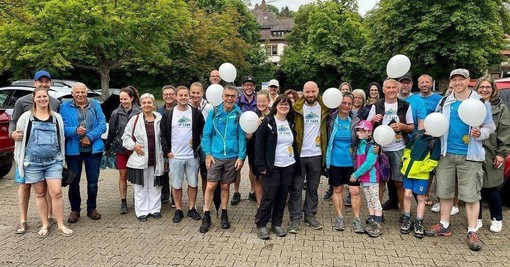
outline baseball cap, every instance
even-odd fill
[[[51,80],[51,76],[48,71],[42,70],[40,70],[36,72],[34,76],[34,80],[38,80],[42,77],[46,77]]]
[[[361,120],[355,128],[357,129],[360,128],[366,130],[371,131],[373,130],[373,126],[370,121],[364,120],[362,120],[362,122]]]
[[[256,84],[256,81],[254,77],[250,75],[246,76],[244,76],[242,82],[243,85],[246,82],[251,82],[255,84]]]
[[[454,75],[460,75],[464,77],[465,78],[469,78],[469,71],[466,69],[458,68],[460,69],[456,69],[452,71],[451,70],[450,77],[451,80]]]
[[[279,83],[278,80],[274,79],[273,79],[269,81],[268,86],[268,87],[270,86],[274,86],[279,87]]]
[[[412,74],[409,72],[406,73],[406,74],[398,78],[399,83],[400,82],[404,80],[408,80],[412,82]]]

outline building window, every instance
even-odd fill
[[[284,36],[284,32],[282,31],[274,31],[272,32],[271,33],[272,37],[282,37]]]
[[[266,55],[270,56],[274,56],[278,55],[278,47],[275,43],[274,45],[267,45],[266,48]]]

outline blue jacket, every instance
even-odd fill
[[[80,124],[79,119],[79,112],[73,101],[67,101],[61,104],[59,113],[62,117],[64,124],[64,131],[66,139],[65,144],[65,151],[66,155],[80,155],[80,146],[79,142],[81,138],[76,131]],[[92,143],[92,153],[102,153],[104,149],[104,144],[101,138],[101,135],[106,132],[106,121],[99,102],[94,99],[88,99],[90,106],[87,112],[86,121],[91,120],[93,126],[92,129],[87,129],[86,135]]]
[[[337,110],[330,114],[330,115],[328,119],[327,129],[328,145],[326,149],[325,164],[326,168],[330,168],[332,156],[336,156],[332,154],[334,138],[338,129],[338,125],[335,122],[338,116],[338,110]],[[348,120],[351,125],[351,132],[353,147],[356,142],[357,138],[355,131],[355,126],[358,122],[359,124],[359,120],[356,116],[354,119],[349,116],[348,115]]]
[[[224,111],[224,105],[222,103],[210,112],[204,127],[201,145],[203,150],[206,155],[211,155],[215,158],[222,159],[237,158],[241,160],[244,160],[246,156],[246,139],[244,131],[241,128],[239,122],[239,118],[242,113],[238,106],[234,105],[233,109],[229,112]]]

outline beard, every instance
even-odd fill
[[[314,96],[312,97],[306,97],[305,100],[308,105],[312,105],[316,102],[317,98]]]

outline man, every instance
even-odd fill
[[[323,225],[317,221],[316,217],[318,202],[318,189],[323,163],[323,159],[328,144],[326,127],[328,115],[330,111],[323,103],[319,95],[319,89],[316,83],[312,81],[309,81],[304,84],[303,89],[304,95],[298,100],[293,105],[296,136],[297,148],[300,154],[301,174],[296,177],[290,190],[289,213],[291,221],[289,227],[289,233],[298,234],[302,212],[305,216],[304,223],[316,230],[322,229]],[[302,199],[302,194],[303,186],[305,179],[307,184],[304,205]]]
[[[442,96],[438,94],[434,94],[432,90],[433,80],[433,79],[430,75],[426,74],[422,74],[418,79],[418,85],[420,92],[419,96],[421,97],[425,104],[426,110],[426,115],[428,115],[433,112],[435,111],[436,107],[440,100],[441,100]]]
[[[482,163],[485,159],[485,151],[482,145],[482,141],[488,138],[490,134],[494,132],[495,126],[492,117],[490,102],[484,102],[486,110],[486,117],[481,127],[470,127],[461,120],[458,113],[459,106],[465,99],[481,99],[478,94],[468,88],[469,78],[469,71],[465,69],[455,69],[450,74],[450,83],[453,87],[452,93],[441,100],[437,108],[437,112],[441,112],[449,119],[449,131],[441,137],[441,157],[436,169],[437,195],[440,199],[441,210],[439,223],[432,226],[430,230],[426,231],[427,236],[451,236],[452,232],[449,222],[455,191],[455,181],[458,181],[458,198],[466,203],[467,225],[467,242],[471,250],[478,252],[481,248],[482,244],[476,232],[480,201],[481,197],[480,192],[483,181],[483,174]]]
[[[96,211],[96,204],[98,189],[98,183],[101,159],[104,147],[101,135],[106,132],[106,121],[99,102],[97,100],[87,98],[87,90],[85,84],[77,82],[73,85],[72,94],[74,100],[63,103],[61,108],[60,113],[64,122],[65,136],[66,140],[65,145],[66,161],[68,168],[78,175],[70,185],[68,195],[71,206],[71,213],[68,219],[68,223],[75,223],[79,221],[81,208],[80,181],[83,163],[85,163],[85,168],[87,180],[87,216],[93,220],[97,220],[101,219],[101,215]]]
[[[414,125],[414,129],[413,133],[417,132],[416,131],[424,129],[424,120],[427,115],[425,103],[423,101],[419,96],[411,93],[413,85],[411,72],[408,72],[403,76],[398,79],[399,83],[399,92],[398,97],[403,100],[404,100],[410,104],[412,108]]]
[[[242,81],[242,90],[243,92],[237,102],[238,106],[242,112],[249,111],[255,112],[257,109],[257,96],[255,91],[256,87],[256,82],[253,76],[245,76]],[[241,200],[241,196],[239,192],[241,176],[240,171],[237,173],[236,180],[234,186],[234,192],[233,197],[231,201],[231,205],[238,205]],[[255,176],[250,176],[251,191],[249,196],[252,200],[256,198],[254,190],[255,186]]]
[[[210,73],[210,75],[209,80],[211,84],[221,84],[221,78],[219,74],[219,71],[217,70],[212,70]]]
[[[389,125],[395,132],[395,141],[392,143],[383,147],[383,151],[388,156],[390,163],[390,179],[388,182],[389,200],[383,204],[383,209],[398,209],[399,205],[401,210],[403,209],[404,190],[403,185],[403,176],[400,171],[402,166],[402,156],[409,134],[413,132],[414,128],[414,122],[412,109],[410,104],[405,101],[398,98],[397,95],[399,84],[395,79],[386,79],[383,85],[384,98],[378,100],[372,107],[367,118],[374,125],[374,129],[380,125]],[[380,200],[382,200],[383,193],[385,189],[386,183],[380,183]]]
[[[279,84],[278,80],[274,79],[271,79],[268,84],[269,94],[270,100],[269,107],[272,107],[274,102],[279,95]]]
[[[185,175],[187,179],[188,189],[188,209],[187,216],[199,221],[201,217],[195,208],[197,194],[199,161],[201,136],[204,124],[203,116],[199,110],[189,105],[189,92],[187,87],[183,86],[179,86],[176,90],[176,94],[178,103],[175,107],[165,112],[161,122],[161,141],[162,147],[165,157],[169,159],[172,172],[172,195],[174,199],[176,207],[175,215],[172,219],[173,223],[178,223],[183,219],[184,215],[182,209],[182,186]]]
[[[23,178],[16,175],[16,181],[19,185],[18,196],[18,202],[20,210],[20,221],[15,232],[17,234],[24,234],[28,230],[27,217],[28,207],[30,196],[31,184],[26,184]],[[29,94],[22,97],[17,100],[14,106],[13,112],[9,126],[10,137],[15,141],[21,141],[23,137],[23,132],[16,129],[16,125],[19,118],[23,113],[33,108],[33,94]],[[40,70],[35,73],[33,83],[35,88],[44,88],[49,91],[51,82],[51,76],[46,70]],[[50,95],[50,105],[52,110],[58,112],[60,107],[60,102]],[[52,209],[50,208],[47,215],[50,222],[53,222]],[[47,192],[47,206],[52,207],[51,198]]]
[[[170,110],[177,104],[176,97],[175,87],[171,85],[165,85],[162,89],[162,93],[163,99],[165,103],[163,106],[158,109],[158,112],[163,115],[165,111]],[[168,159],[165,157],[164,171],[163,176],[162,183],[161,202],[167,202],[171,199],[171,207],[175,207],[175,202],[171,194],[170,189],[169,179],[170,180]]]
[[[221,228],[226,229],[230,228],[230,224],[227,212],[227,208],[230,184],[234,182],[236,178],[236,172],[242,169],[246,154],[246,141],[245,134],[239,124],[239,118],[242,112],[235,103],[237,99],[237,91],[234,86],[229,85],[224,88],[222,97],[224,102],[216,107],[210,112],[204,127],[201,146],[206,156],[207,178],[207,184],[205,196],[204,213],[202,224],[198,230],[202,233],[207,233],[211,225],[210,211],[213,198],[213,194],[220,181],[221,183]]]

